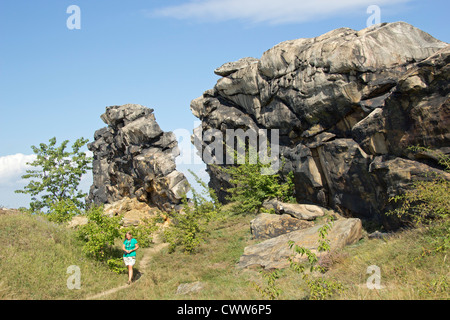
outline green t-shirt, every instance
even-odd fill
[[[136,243],[137,245],[137,240],[133,238],[130,240],[126,240],[122,243],[125,245],[125,250],[131,250],[135,249]],[[131,257],[136,256],[136,251],[134,251],[128,254],[126,253],[125,252],[123,256],[126,257]]]

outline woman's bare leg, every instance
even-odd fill
[[[131,283],[133,275],[133,266],[129,265],[128,267],[129,279],[128,281]]]

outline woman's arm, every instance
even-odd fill
[[[129,253],[131,253],[129,251],[125,249],[125,244],[123,244],[122,249],[124,252]]]

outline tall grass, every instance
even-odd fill
[[[108,270],[107,266],[89,259],[82,251],[82,243],[76,239],[73,231],[39,216],[26,214],[0,215],[0,299],[81,299],[91,294],[116,286],[120,283],[124,283],[124,279]],[[67,281],[71,274],[66,271],[70,265],[77,265],[80,269],[81,288],[70,290],[67,285]]]
[[[346,289],[337,299],[377,299],[386,300],[433,299],[446,300],[450,298],[450,280],[449,249],[436,246],[436,239],[437,233],[448,232],[449,224],[447,220],[439,229],[433,228],[410,229],[398,233],[385,240],[381,239],[364,240],[358,245],[346,248],[339,262],[332,266],[328,274],[344,284]],[[369,289],[366,282],[370,276],[367,269],[371,265],[379,266],[380,270],[380,289]]]

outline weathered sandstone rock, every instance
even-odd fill
[[[307,221],[292,217],[291,215],[285,214],[278,214],[260,213],[256,218],[251,221],[250,226],[252,234],[254,239],[267,239],[275,237],[287,233],[301,229],[307,228],[312,226],[315,224],[313,222]]]
[[[324,225],[316,225],[316,226],[287,233],[244,248],[244,253],[241,257],[237,266],[238,268],[257,267],[262,267],[266,269],[281,269],[289,266],[289,257],[293,257],[297,262],[307,257],[294,256],[293,251],[289,246],[289,241],[293,241],[297,245],[309,249],[319,257],[323,254],[317,251],[319,237],[318,230]],[[362,238],[362,227],[361,220],[356,218],[349,219],[340,219],[334,222],[332,227],[329,231],[327,237],[330,241],[330,250],[340,249],[347,245],[352,244]]]
[[[281,214],[287,214],[295,218],[308,221],[314,220],[319,217],[325,216],[326,209],[316,205],[304,204],[288,203],[284,203],[279,201],[275,199],[270,199],[272,200],[267,200],[263,202],[263,206],[267,209],[274,209],[276,213]]]
[[[93,176],[94,182],[90,190],[88,200],[98,204],[114,203],[125,198],[135,198],[139,201],[166,211],[171,210],[180,202],[182,195],[189,190],[187,180],[181,172],[176,171],[175,158],[179,153],[176,137],[172,132],[163,132],[157,123],[152,109],[137,104],[126,104],[128,105],[107,107],[101,118],[108,126],[97,131],[94,136],[94,141],[87,146],[94,153],[93,170]]]
[[[409,186],[420,174],[395,175],[401,181],[390,179],[394,172],[408,172],[412,166],[425,171],[441,169],[436,160],[423,154],[417,156],[406,148],[411,145],[419,145],[450,154],[450,46],[422,31],[404,22],[384,24],[359,31],[343,28],[332,31],[316,38],[285,41],[266,51],[259,60],[245,59],[225,65],[215,71],[221,76],[216,85],[191,103],[191,110],[202,122],[195,132],[193,140],[202,132],[211,129],[220,130],[225,137],[226,129],[279,129],[280,155],[285,158],[284,172],[294,171],[294,176],[297,201],[312,203],[333,209],[344,215],[374,220],[389,228],[398,227],[397,221],[384,215],[391,205],[387,196],[401,192],[397,185]],[[210,186],[215,189],[221,201],[226,202],[226,188],[230,186],[229,177],[208,162],[207,169],[210,176]],[[196,144],[201,155],[211,141],[201,141]]]

